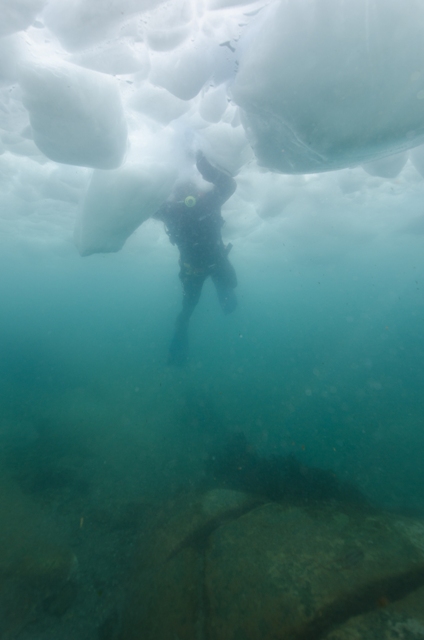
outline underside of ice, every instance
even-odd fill
[[[57,162],[97,168],[110,169],[118,167],[122,161],[126,150],[127,138],[127,128],[119,92],[114,80],[105,75],[83,69],[75,65],[63,63],[59,65],[41,64],[23,66],[20,75],[20,83],[23,90],[23,103],[28,110],[35,143],[47,157]]]
[[[0,24],[0,37],[9,35],[24,29],[31,25],[35,18],[41,11],[48,0],[0,0],[0,13],[1,17]]]
[[[417,0],[407,0],[406,5],[395,0],[357,0],[349,2],[306,0],[283,0],[270,6],[259,24],[253,23],[246,36],[232,95],[244,113],[244,122],[259,162],[270,169],[287,173],[303,173],[333,170],[377,159],[424,143],[424,41],[422,37],[424,6]]]
[[[238,177],[239,190],[227,206],[232,215],[227,227],[248,234],[265,220],[273,219],[290,211],[291,203],[322,202],[321,190],[337,184],[336,193],[364,196],[364,189],[385,189],[384,181],[424,176],[424,5],[418,0],[178,0],[0,0],[0,152],[2,160],[4,210],[12,197],[16,210],[30,212],[70,205],[70,216],[77,217],[77,244],[82,253],[119,250],[130,233],[168,197],[173,182],[189,171],[195,172],[195,152],[201,148],[211,162]],[[64,166],[97,170],[88,188],[89,177],[74,190],[57,177]],[[30,163],[45,167],[40,185],[24,183]],[[315,174],[345,170],[345,174],[318,182]],[[276,174],[312,175],[311,180],[291,181]],[[126,187],[134,195],[130,205],[124,194]]]
[[[114,172],[96,171],[93,175],[75,231],[75,242],[81,255],[88,255],[98,252],[110,252],[119,251],[127,239],[141,223],[154,214],[170,193],[176,175],[168,167],[150,162],[145,164],[129,164]]]

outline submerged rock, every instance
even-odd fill
[[[143,540],[139,558],[140,566],[146,567],[155,566],[171,558],[184,548],[200,546],[207,540],[211,532],[226,521],[233,519],[245,513],[261,502],[257,497],[239,491],[215,489],[200,495],[196,494],[185,495],[165,507],[164,511],[159,513],[155,522],[148,531]]]
[[[216,638],[244,636],[248,638],[275,637],[316,638],[329,629],[362,612],[374,609],[381,598],[397,599],[424,583],[424,555],[399,532],[394,523],[383,515],[365,516],[359,513],[342,514],[333,508],[326,508],[310,511],[300,508],[284,508],[277,504],[267,504],[213,533],[206,562],[206,579],[212,636]]]
[[[424,636],[424,588],[421,588],[391,605],[384,597],[380,600],[378,609],[368,614],[352,618],[335,630],[326,635],[323,640],[422,640]]]
[[[353,505],[327,504],[308,506],[261,502],[247,494],[222,489],[183,499],[171,506],[168,517],[163,513],[144,540],[134,576],[120,640],[197,640],[202,637],[211,640],[307,640],[327,637],[332,640],[386,637],[371,635],[378,615],[395,629],[406,629],[404,635],[387,637],[409,638],[406,631],[418,633],[424,623],[421,615],[413,612],[424,610],[424,527],[422,522],[359,508]]]

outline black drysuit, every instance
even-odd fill
[[[201,153],[197,159],[197,167],[204,179],[214,185],[212,190],[202,194],[193,194],[187,193],[181,201],[171,201],[163,204],[154,217],[163,221],[171,242],[178,247],[180,254],[180,277],[183,287],[183,303],[181,312],[177,318],[175,332],[170,346],[169,361],[174,364],[181,364],[186,360],[188,353],[188,327],[190,318],[199,300],[203,284],[207,277],[211,276],[217,291],[219,301],[224,312],[231,313],[236,307],[237,303],[234,290],[237,285],[235,270],[228,259],[228,248],[224,245],[221,234],[221,229],[224,222],[221,213],[221,206],[234,193],[236,186],[234,179],[211,165]]]

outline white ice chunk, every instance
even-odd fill
[[[50,0],[44,14],[46,24],[59,39],[63,47],[70,51],[77,51],[91,46],[107,38],[116,36],[121,24],[135,14],[149,10],[161,4],[164,0]]]
[[[248,23],[248,19],[240,11],[224,12],[219,11],[217,12],[209,12],[203,18],[201,24],[202,32],[212,40],[215,44],[213,51],[213,78],[215,86],[226,82],[230,79],[233,80],[237,71],[239,57],[237,49],[240,38]]]
[[[39,159],[43,158],[46,162],[47,160],[40,152],[32,140],[30,136],[26,135],[26,131],[21,132],[19,133],[11,131],[0,131],[0,139],[4,147],[4,149],[15,155],[22,156],[36,157]]]
[[[170,51],[176,48],[184,42],[188,38],[191,33],[191,29],[189,25],[184,25],[179,27],[171,29],[153,29],[146,27],[145,32],[146,40],[150,48],[155,51]]]
[[[193,14],[192,2],[185,0],[170,0],[156,9],[147,16],[145,28],[145,37],[149,47],[153,50],[158,51],[171,51],[180,45],[192,34],[193,26],[192,22]]]
[[[228,105],[228,99],[225,85],[222,85],[214,89],[210,88],[203,97],[199,108],[199,112],[203,119],[212,123],[218,123],[221,119]]]
[[[418,172],[424,177],[424,145],[419,145],[421,146],[417,147],[410,152],[410,159],[412,163]]]
[[[81,196],[81,191],[74,186],[64,181],[59,171],[57,170],[51,173],[42,186],[41,193],[43,197],[73,203],[78,203]]]
[[[0,0],[0,37],[8,35],[25,29],[32,24],[36,17],[42,10],[46,3],[46,0]]]
[[[424,23],[424,3],[420,0],[407,0],[402,3],[397,0],[295,0],[281,0],[258,15],[240,48],[240,67],[233,90],[233,97],[245,112],[245,123],[260,163],[272,169],[288,173],[301,173],[325,171],[367,162],[414,147],[424,141],[424,41],[422,27]]]
[[[14,144],[7,145],[8,150],[12,153],[19,156],[36,157],[43,157],[39,150],[33,141],[22,139]]]
[[[304,187],[304,176],[290,176],[278,174],[270,172],[261,173],[256,170],[253,172],[246,170],[241,172],[240,176],[238,179],[239,184],[238,193],[243,200],[254,204],[257,215],[261,218],[268,219],[282,215],[288,204],[296,198]]]
[[[194,40],[184,44],[172,52],[172,55],[156,53],[152,57],[152,68],[149,80],[154,84],[163,87],[177,97],[183,100],[189,100],[195,97],[210,78],[213,70],[213,61],[212,50],[214,43],[200,33]]]
[[[115,252],[120,250],[129,236],[148,218],[153,215],[170,194],[176,175],[167,164],[147,160],[143,163],[129,163],[114,172],[95,171],[86,195],[82,211],[76,225],[74,239],[80,254],[84,256],[100,252]]]
[[[408,159],[408,152],[404,152],[402,153],[393,155],[362,165],[364,170],[370,175],[385,178],[392,179],[397,177],[405,166]]]
[[[142,43],[133,44],[124,39],[120,39],[74,55],[71,58],[71,62],[93,70],[112,75],[116,75],[138,73],[147,76],[150,68],[149,56],[146,46]]]
[[[11,36],[0,38],[0,85],[5,86],[12,84],[17,81],[17,65],[22,53],[21,43],[18,36],[12,34]]]
[[[207,0],[207,8],[210,10],[224,9],[237,6],[241,6],[248,5],[256,3],[259,4],[263,4],[256,1],[258,0]]]
[[[245,133],[241,126],[234,128],[230,124],[221,122],[221,123],[210,125],[199,134],[199,139],[203,139],[206,144],[201,144],[209,160],[214,164],[221,167],[233,175],[236,175],[239,170],[243,165],[252,160],[253,156],[252,151],[247,141]]]
[[[23,102],[29,113],[35,143],[47,157],[61,163],[105,169],[112,169],[120,166],[126,152],[127,136],[127,128],[118,88],[115,80],[104,74],[86,70],[72,64],[34,64],[23,67],[20,74],[20,81],[23,91]]]
[[[1,132],[0,137],[4,135],[8,136],[12,136],[16,135],[22,138],[24,129],[26,130],[25,137],[32,139],[32,133],[28,134],[28,129],[31,131],[29,123],[28,111],[22,106],[22,93],[20,87],[16,85],[12,87],[5,87],[0,89],[0,128]]]
[[[159,123],[166,125],[183,115],[191,107],[190,102],[177,98],[166,90],[160,87],[155,87],[146,82],[134,95],[129,102],[129,106]]]

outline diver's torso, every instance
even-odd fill
[[[221,234],[221,229],[223,222],[219,206],[214,203],[213,199],[207,194],[199,198],[194,206],[189,207],[183,202],[169,203],[163,217],[171,242],[177,245],[181,255],[181,260],[196,268],[212,268],[218,256],[222,255],[223,245]]]

